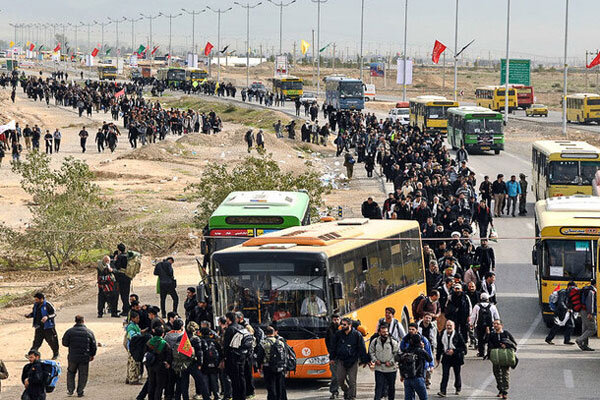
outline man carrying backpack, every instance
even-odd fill
[[[249,351],[247,347],[248,335],[253,340],[253,336],[237,322],[236,314],[232,312],[228,312],[225,316],[227,323],[227,327],[224,333],[223,343],[224,351],[224,359],[223,361],[226,373],[230,379],[232,384],[232,400],[245,400],[246,396],[246,381],[244,371],[244,365],[251,349]]]
[[[593,351],[595,350],[589,347],[588,342],[589,337],[595,336],[597,329],[596,319],[597,309],[595,284],[596,286],[596,280],[592,278],[590,285],[586,286],[580,290],[582,309],[581,308],[582,330],[582,334],[576,341],[579,348],[583,351]]]
[[[160,306],[163,320],[166,316],[166,298],[168,294],[173,302],[173,312],[177,314],[179,299],[178,295],[176,291],[177,283],[175,278],[173,269],[174,259],[173,257],[168,257],[161,262],[156,264],[154,270],[154,275],[158,276],[159,282],[160,302]]]
[[[399,341],[389,334],[389,326],[386,322],[382,322],[379,326],[378,332],[378,336],[370,342],[369,353],[371,360],[371,365],[374,365],[375,375],[375,400],[380,400],[383,396],[387,396],[388,400],[394,400],[395,392],[395,386],[397,366],[395,360],[395,356],[399,351]],[[383,391],[387,385],[387,393]]]
[[[30,362],[23,367],[21,376],[21,380],[25,388],[22,398],[30,400],[46,400],[46,395],[45,384],[47,379],[47,375],[44,371],[42,364],[40,361],[40,353],[36,350],[31,349],[28,353],[27,357]]]
[[[53,351],[53,360],[57,360],[59,353],[59,346],[58,337],[56,332],[54,318],[56,317],[56,313],[52,303],[46,300],[44,294],[39,292],[34,295],[34,305],[31,313],[25,315],[26,318],[32,318],[35,331],[34,339],[31,350],[39,351],[44,339]]]
[[[483,292],[480,296],[480,302],[474,306],[469,319],[470,328],[475,330],[477,341],[478,357],[484,357],[486,353],[485,350],[485,345],[488,337],[492,329],[494,320],[499,320],[500,318],[497,307],[489,302],[489,295]]]
[[[429,363],[433,362],[433,357],[426,348],[428,341],[417,332],[416,324],[409,325],[409,332],[402,341],[407,344],[403,351],[399,358],[401,379],[404,383],[405,395],[405,400],[410,400],[415,399],[415,393],[422,400],[428,400],[425,378],[426,372]]]
[[[62,339],[62,345],[69,348],[68,357],[67,384],[67,392],[69,396],[73,395],[75,388],[75,375],[78,374],[77,393],[78,397],[83,397],[88,378],[89,364],[94,359],[97,349],[96,341],[93,332],[84,325],[84,317],[78,314],[75,318],[75,326],[67,330]]]
[[[571,341],[571,337],[574,327],[573,306],[570,304],[569,295],[573,288],[577,289],[575,282],[571,281],[567,285],[567,289],[564,289],[556,291],[551,294],[550,305],[554,312],[553,325],[544,341],[548,344],[554,345],[553,340],[560,327],[564,327],[564,344],[569,345],[574,345],[575,343]]]
[[[116,280],[113,271],[113,269],[110,264],[110,258],[107,254],[102,260],[98,262],[97,268],[98,290],[98,297],[97,312],[98,318],[102,318],[105,306],[107,303],[112,317],[119,317],[117,312],[118,292],[117,294]]]
[[[267,400],[283,400],[287,399],[285,384],[285,375],[287,371],[286,360],[287,362],[288,346],[284,339],[278,336],[275,325],[271,325],[266,328],[266,338],[262,342],[257,353],[257,360],[259,367],[262,371],[264,376],[265,385],[267,389]]]
[[[117,251],[114,257],[114,271],[118,286],[118,290],[122,303],[122,309],[121,316],[127,316],[129,311],[130,304],[129,303],[129,298],[131,283],[131,279],[126,273],[128,262],[128,257],[125,245],[121,242],[117,247]],[[118,298],[117,300],[117,306],[118,304]]]

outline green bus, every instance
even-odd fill
[[[483,107],[473,106],[461,106],[448,109],[448,141],[454,150],[464,145],[467,152],[492,150],[498,155],[504,148],[503,118],[502,114]]]
[[[240,244],[251,238],[290,227],[310,224],[311,218],[309,196],[304,192],[258,191],[249,191],[247,192],[231,192],[212,214],[208,223],[207,237],[202,243],[202,253],[205,257],[216,251]]]
[[[184,68],[172,67],[167,68],[162,68],[157,71],[156,79],[162,82],[170,87],[177,87],[186,81],[186,71]]]

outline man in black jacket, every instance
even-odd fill
[[[45,388],[46,374],[43,370],[40,360],[40,353],[36,350],[30,350],[27,356],[29,363],[24,366],[22,371],[21,380],[24,385],[25,390],[22,398],[25,398],[31,400],[46,400],[46,395]]]
[[[69,396],[73,395],[75,388],[75,375],[78,374],[77,395],[81,398],[84,394],[84,390],[88,380],[89,364],[94,359],[97,349],[96,341],[93,332],[84,325],[84,317],[78,314],[75,318],[75,325],[66,331],[62,339],[62,345],[69,349],[68,356],[67,383],[67,391]]]
[[[179,299],[176,290],[176,281],[174,277],[173,267],[174,259],[173,257],[169,257],[159,263],[157,263],[154,269],[154,275],[158,276],[159,280],[160,302],[160,306],[163,320],[166,316],[166,298],[168,294],[171,297],[173,302],[173,312],[177,313]]]
[[[54,321],[56,314],[53,304],[46,300],[43,293],[38,292],[34,296],[34,305],[31,313],[25,315],[26,318],[33,318],[33,323],[32,324],[35,329],[34,339],[31,350],[38,351],[45,339],[53,352],[53,360],[57,360],[59,353],[59,344]]]
[[[517,351],[517,344],[514,338],[510,332],[504,330],[502,321],[498,319],[493,321],[494,332],[489,335],[488,340],[488,359],[492,349],[502,348],[504,349],[508,348]],[[509,367],[493,364],[493,372],[497,383],[497,387],[499,391],[498,396],[503,399],[507,399],[509,386]]]
[[[373,199],[374,198],[370,197],[362,204],[361,209],[362,215],[364,218],[373,219],[381,219],[381,211],[378,205]]]
[[[425,344],[422,339],[421,335],[409,333],[407,336],[408,348],[403,352],[416,354],[417,358],[415,364],[415,369],[416,373],[414,377],[408,378],[410,377],[404,378],[405,398],[415,398],[415,394],[418,394],[420,400],[427,399],[427,391],[425,382],[426,364],[433,360],[430,354],[424,350]]]
[[[117,251],[114,258],[114,272],[118,285],[118,289],[122,304],[122,309],[121,316],[127,316],[130,308],[129,299],[131,280],[125,273],[127,269],[128,262],[128,258],[125,245],[121,242],[117,247]],[[117,306],[118,304],[118,298],[117,300]]]
[[[333,339],[335,335],[339,330],[340,322],[340,318],[339,314],[333,314],[331,318],[331,323],[326,333],[325,342],[328,353],[332,352]],[[330,399],[334,399],[338,397],[339,391],[339,387],[337,378],[336,373],[336,368],[332,362],[330,365],[331,376],[331,380],[329,390],[331,394]]]
[[[367,364],[370,360],[367,352],[362,334],[352,327],[352,320],[346,317],[341,320],[341,330],[337,332],[333,338],[330,354],[330,364],[335,366],[338,383],[344,393],[344,399],[351,400],[356,400],[356,382],[359,363],[363,364]]]
[[[449,379],[450,369],[454,371],[456,395],[460,395],[462,385],[461,378],[461,367],[464,363],[464,357],[467,353],[467,349],[463,337],[455,329],[455,323],[450,320],[446,322],[446,329],[440,332],[437,342],[436,361],[436,368],[441,360],[442,368],[442,378],[438,397],[446,397],[446,391]]]
[[[243,329],[242,326],[237,323],[237,319],[234,313],[229,312],[225,315],[227,322],[227,327],[223,336],[224,360],[224,365],[226,374],[230,378],[232,386],[232,396],[233,400],[245,400],[246,396],[246,383],[244,371],[245,357],[237,354],[231,346],[232,340],[235,334]]]

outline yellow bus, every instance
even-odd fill
[[[598,269],[598,240],[600,236],[600,197],[590,196],[568,196],[537,201],[535,208],[535,229],[536,243],[532,252],[532,262],[536,267],[536,280],[540,306],[543,317],[548,326],[552,325],[553,314],[549,306],[549,296],[560,284],[560,289],[566,288],[568,281],[575,281],[579,287],[589,285],[591,280],[596,277]]]
[[[293,76],[287,76],[285,77],[277,77],[272,79],[273,88],[273,92],[276,93],[283,92],[286,99],[294,100],[302,96],[303,92],[303,79]]]
[[[578,194],[592,195],[592,182],[596,172],[600,167],[600,149],[585,142],[564,140],[541,140],[533,143],[532,150],[532,186],[537,200],[558,196],[566,196]]]
[[[484,87],[480,87],[475,89],[476,105],[478,106],[487,108],[499,112],[503,112],[505,108],[505,86],[486,86]],[[517,92],[515,88],[509,88],[509,97],[508,101],[509,109],[509,113],[518,108]]]
[[[574,122],[588,124],[586,123],[593,122],[600,123],[600,95],[591,93],[579,93],[566,96],[567,106],[567,122]]]
[[[250,239],[243,244],[213,253],[207,287],[202,289],[211,293],[216,315],[223,315],[228,311],[242,311],[252,325],[264,327],[275,321],[279,332],[295,350],[298,358],[298,367],[289,377],[317,379],[330,377],[329,358],[325,343],[325,336],[333,312],[361,321],[369,336],[374,333],[379,319],[384,316],[386,307],[395,307],[396,317],[406,329],[411,318],[410,305],[417,296],[426,291],[419,227],[416,221],[351,219],[337,221],[289,228]]]
[[[437,132],[447,134],[448,117],[447,110],[451,107],[458,107],[459,103],[455,101],[449,100],[441,96],[426,95],[414,98],[409,100],[410,118],[410,125],[417,127],[424,131]]]
[[[203,83],[207,80],[208,76],[208,71],[207,71],[203,69],[193,68],[190,68],[186,69],[186,80],[192,82],[198,82],[198,84],[202,84]]]
[[[112,65],[99,65],[98,68],[99,79],[102,80],[116,80],[117,76],[117,67]]]

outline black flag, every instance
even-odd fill
[[[463,47],[463,48],[453,57],[458,58],[459,55],[475,41],[475,39],[473,39],[473,40]]]
[[[220,51],[221,54],[222,52],[222,54],[226,52],[229,46],[230,45],[228,45],[224,47],[223,50]]]

